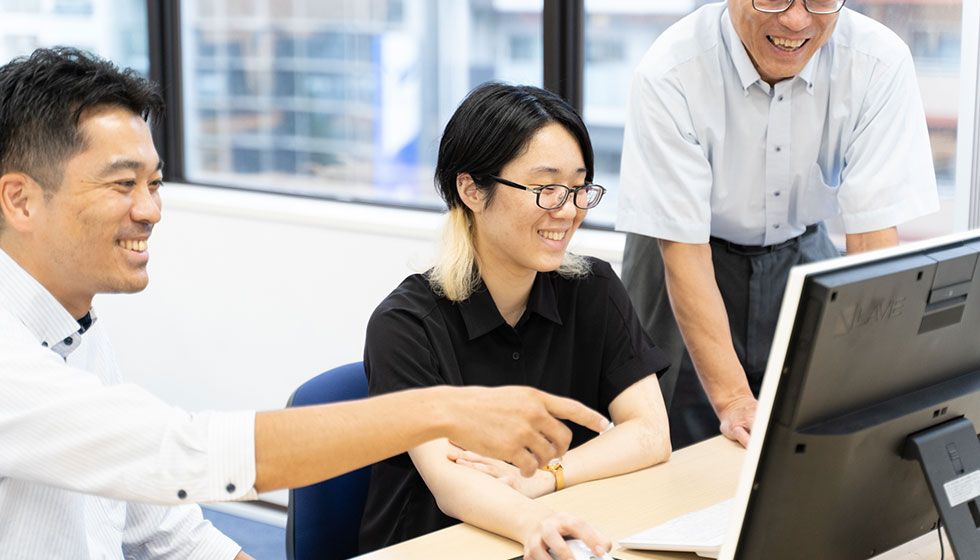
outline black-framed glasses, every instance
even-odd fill
[[[590,209],[596,207],[606,191],[604,187],[591,183],[573,188],[559,184],[551,184],[534,187],[530,187],[492,175],[485,176],[501,184],[530,192],[536,194],[536,203],[541,209],[550,210],[562,207],[568,198],[570,193],[573,193],[573,204],[579,209]]]
[[[835,13],[841,10],[844,5],[846,0],[802,0],[805,8],[809,13],[819,15],[826,15]],[[780,13],[789,9],[795,0],[753,0],[753,7],[758,11],[766,13]]]

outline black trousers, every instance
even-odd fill
[[[745,371],[753,393],[758,396],[789,271],[792,266],[836,257],[840,254],[828,237],[824,225],[810,227],[805,234],[771,249],[739,246],[712,237],[711,244],[714,272],[728,315],[735,351]],[[672,445],[675,450],[719,434],[719,422],[697,376],[690,356],[685,347],[670,304],[664,279],[664,266],[657,239],[628,233],[624,252],[623,280],[644,326],[654,342],[667,353],[672,365],[660,380],[668,412]]]

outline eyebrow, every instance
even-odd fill
[[[138,160],[130,159],[122,159],[113,162],[105,166],[100,172],[100,176],[105,176],[121,170],[129,170],[140,171],[144,169],[144,163]],[[154,171],[161,171],[165,163],[161,160],[159,160]]]
[[[556,174],[560,173],[560,170],[556,168],[545,166],[541,166],[530,169],[530,173],[543,173]],[[578,173],[586,173],[588,169],[582,167],[575,171]]]

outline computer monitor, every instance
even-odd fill
[[[738,522],[731,523],[720,557],[724,559],[794,558],[847,560],[871,557],[934,530],[940,517],[937,502],[944,507],[943,520],[958,558],[980,558],[980,512],[975,499],[980,493],[980,447],[974,427],[980,424],[980,229],[965,234],[793,268],[787,286],[759,400],[759,406],[733,508]],[[927,481],[923,466],[929,466],[931,482]]]

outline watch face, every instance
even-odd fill
[[[553,469],[561,466],[561,459],[559,458],[555,458],[557,459],[552,459],[548,464],[548,468]]]

